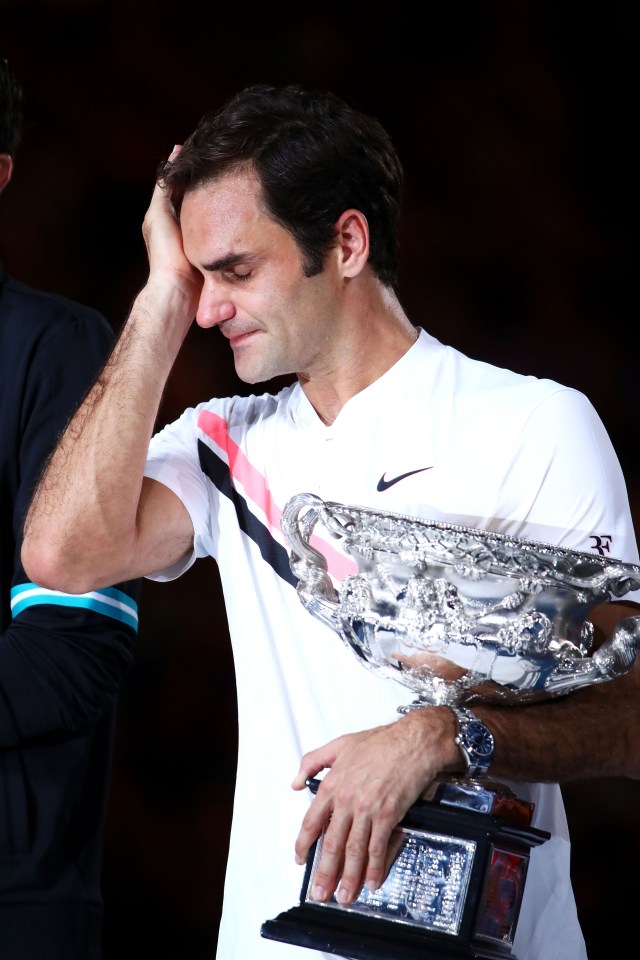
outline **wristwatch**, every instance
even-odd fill
[[[467,762],[466,777],[481,777],[486,774],[493,759],[495,746],[494,736],[486,724],[469,709],[457,707],[449,705],[456,716],[458,723],[458,732],[454,741],[460,748]]]

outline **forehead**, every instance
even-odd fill
[[[269,216],[263,202],[260,182],[255,173],[242,169],[227,173],[214,181],[203,184],[185,194],[180,213],[180,220],[185,250],[189,258],[190,251],[206,251],[209,259],[213,254],[220,256],[251,247],[258,242],[272,241],[276,238],[282,239],[282,235],[289,236],[288,232]]]

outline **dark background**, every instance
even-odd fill
[[[592,6],[528,0],[434,4],[370,3],[186,5],[130,0],[0,0],[0,47],[25,86],[27,126],[13,181],[0,202],[0,255],[7,270],[25,281],[101,308],[118,330],[147,272],[141,225],[159,160],[187,136],[202,114],[220,106],[229,95],[252,81],[295,82],[330,88],[378,117],[389,129],[405,165],[407,183],[402,232],[401,299],[412,320],[468,354],[527,373],[553,378],[587,392],[610,432],[625,471],[636,524],[640,521],[640,468],[636,424],[637,367],[631,269],[632,130],[637,113],[631,80],[637,27],[631,3]],[[235,764],[236,732],[234,675],[214,562],[202,560],[175,584],[145,584],[138,654],[123,692],[105,842],[105,960],[212,960],[220,908]],[[591,960],[627,955],[626,939],[633,935],[639,836],[636,819],[640,784],[621,780],[595,780],[564,787],[574,841],[572,873]],[[246,392],[215,332],[191,331],[166,391],[161,423],[209,395]],[[487,443],[500,443],[487,424]]]

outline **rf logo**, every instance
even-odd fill
[[[597,535],[589,535],[592,541],[592,549],[596,550],[599,554],[603,556],[610,551],[612,539],[612,535]]]

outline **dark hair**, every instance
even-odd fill
[[[20,140],[22,129],[22,116],[23,94],[22,87],[14,75],[6,58],[0,57],[0,153],[5,153],[14,156]]]
[[[259,84],[244,89],[229,100],[218,113],[204,115],[173,162],[163,161],[157,175],[170,189],[177,210],[185,193],[218,178],[235,167],[247,164],[258,174],[268,214],[292,234],[302,253],[307,277],[321,272],[329,250],[335,241],[335,223],[345,209],[356,208],[366,216],[370,232],[370,265],[383,283],[393,287],[397,284],[398,231],[403,171],[390,137],[378,121],[360,112],[330,92],[308,91],[294,84],[281,87]]]

